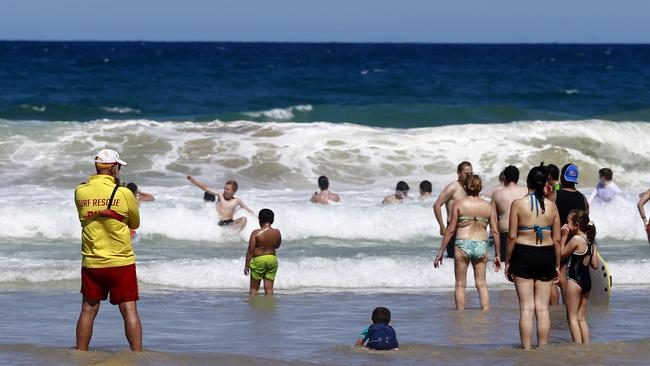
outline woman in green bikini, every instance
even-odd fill
[[[483,186],[479,175],[471,175],[465,180],[464,189],[468,196],[454,203],[449,223],[439,250],[434,262],[434,267],[438,268],[442,263],[444,253],[454,234],[456,236],[454,257],[455,279],[455,296],[456,308],[460,310],[464,309],[466,280],[469,263],[473,265],[475,284],[480,296],[481,309],[489,311],[489,296],[486,281],[486,270],[488,259],[487,251],[488,247],[488,235],[487,231],[488,225],[495,241],[495,255],[494,264],[496,273],[500,269],[499,236],[496,214],[493,210],[491,204],[478,196]]]

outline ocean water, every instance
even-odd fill
[[[107,362],[142,364],[431,364],[543,364],[550,356],[562,361],[601,364],[645,364],[649,340],[644,309],[650,295],[649,263],[650,249],[636,209],[638,194],[650,186],[649,45],[405,45],[171,43],[0,42],[0,173],[5,183],[0,188],[0,308],[7,316],[0,323],[0,364],[101,364]],[[543,161],[561,166],[569,160],[581,167],[579,189],[588,195],[596,184],[598,168],[610,167],[623,193],[610,203],[595,202],[590,210],[598,231],[598,242],[615,281],[610,306],[590,308],[593,346],[572,346],[561,307],[553,310],[552,346],[535,352],[518,351],[517,298],[502,273],[488,272],[493,307],[488,314],[480,312],[471,274],[468,279],[469,311],[453,311],[453,264],[447,259],[441,269],[433,270],[433,252],[441,243],[430,202],[417,199],[417,186],[423,178],[433,182],[435,196],[454,177],[457,163],[469,159],[488,189],[505,165],[515,164],[524,172]],[[144,329],[145,355],[128,353],[117,308],[103,304],[88,355],[71,351],[80,301],[80,230],[72,195],[74,187],[93,173],[93,153],[105,147],[116,149],[129,164],[120,174],[124,182],[134,181],[157,200],[141,204],[142,222],[135,247],[141,291],[140,311]],[[253,215],[241,234],[219,228],[214,205],[202,202],[202,192],[185,179],[189,173],[218,190],[228,178],[239,181],[239,195],[252,209],[272,208],[283,236],[275,299],[248,299],[243,264],[248,235],[257,226]],[[350,348],[375,306],[389,306],[402,347],[398,353],[376,354]],[[329,176],[332,190],[341,194],[342,203],[318,207],[308,202],[320,174]],[[412,188],[408,202],[395,206],[381,206],[382,197],[391,193],[397,180],[406,180]]]

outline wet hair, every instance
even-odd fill
[[[561,171],[560,178],[561,186],[564,187],[571,188],[575,188],[575,183],[566,181],[564,176],[566,171],[570,165],[574,164],[572,163],[568,163],[564,165]]]
[[[603,168],[599,170],[599,175],[600,177],[606,179],[604,180],[611,181],[613,178],[613,173],[611,169],[607,168]]]
[[[320,176],[318,179],[318,185],[321,190],[327,190],[329,186],[329,181],[327,177],[325,176]]]
[[[546,166],[549,179],[556,180],[554,181],[559,180],[560,172],[559,168],[555,165],[554,164],[550,164]]]
[[[391,314],[389,310],[387,308],[383,307],[378,307],[373,310],[372,315],[372,319],[373,323],[378,323],[389,324],[391,319]]]
[[[502,183],[507,183],[506,180],[506,178],[503,170],[499,175],[498,178],[499,182]]]
[[[465,181],[464,184],[464,189],[466,193],[470,196],[478,196],[482,188],[482,183],[480,177],[477,175],[469,175]]]
[[[460,173],[463,169],[463,168],[467,166],[472,167],[471,163],[467,161],[464,161],[460,163],[457,168],[457,172]]]
[[[403,181],[399,181],[396,186],[396,191],[399,192],[407,192],[411,189],[410,188],[407,183]]]
[[[509,183],[512,182],[517,183],[519,179],[519,173],[520,175],[518,168],[512,165],[506,167],[503,171],[504,179],[505,183]]]
[[[546,169],[542,166],[537,166],[539,167],[534,167],[529,171],[527,179],[527,184],[529,188],[534,190],[534,194],[539,202],[539,205],[542,211],[545,212],[544,195],[544,189],[546,185],[548,179],[548,175]]]
[[[586,211],[574,209],[570,211],[569,216],[582,232],[586,233],[588,244],[593,245],[595,241],[596,232],[596,228],[594,224],[590,220],[588,213]]]
[[[134,195],[135,196],[137,194],[138,188],[136,184],[132,182],[128,183],[126,186]]]
[[[238,188],[238,183],[234,180],[230,180],[226,182],[225,185],[231,185],[233,187],[233,191],[236,192],[237,192]]]
[[[419,186],[420,191],[425,192],[432,193],[432,185],[430,181],[426,180],[425,180],[421,182]]]
[[[274,222],[274,212],[267,208],[263,208],[265,209],[260,210],[258,214],[259,223],[262,224],[268,223],[271,224]]]

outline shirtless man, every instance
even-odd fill
[[[209,193],[217,197],[216,207],[219,218],[218,226],[229,226],[237,231],[241,231],[246,225],[247,221],[247,217],[241,217],[237,219],[233,219],[235,211],[238,207],[241,207],[252,215],[256,215],[251,209],[246,206],[240,198],[234,196],[238,188],[237,181],[231,180],[225,183],[223,192],[219,192],[212,189],[202,182],[189,175],[188,174],[187,179],[205,192]]]
[[[500,236],[500,253],[504,255],[508,235],[510,210],[511,205],[514,200],[524,197],[529,191],[524,187],[518,186],[519,174],[519,169],[511,165],[504,169],[503,173],[504,177],[504,187],[494,192],[492,198],[492,202],[493,210],[497,213],[498,221],[498,225]]]
[[[650,199],[650,189],[649,189],[645,192],[640,194],[639,197],[640,198],[638,203],[637,206],[639,213],[643,222],[644,227],[648,237],[648,242],[650,245],[650,225],[647,218],[645,213],[644,206]]]
[[[457,171],[458,179],[448,184],[443,190],[433,205],[434,213],[440,229],[440,235],[444,236],[446,229],[446,225],[449,221],[454,203],[458,200],[467,196],[467,195],[463,187],[466,177],[473,174],[472,165],[466,161],[462,161],[458,166]],[[448,246],[447,247],[447,256],[450,258],[454,258],[455,237],[452,237]],[[447,216],[446,222],[443,220],[441,208],[443,204],[445,205]]]
[[[316,192],[312,195],[311,200],[312,203],[323,204],[327,204],[331,201],[332,202],[340,202],[340,198],[338,194],[328,191],[329,185],[329,179],[325,176],[320,176],[318,179],[318,184],[321,192]]]
[[[387,196],[383,199],[382,204],[391,204],[400,203],[408,197],[408,192],[410,188],[407,183],[403,181],[399,181],[396,186],[395,193]]]
[[[272,296],[274,282],[278,267],[278,261],[276,255],[276,250],[281,246],[281,234],[279,230],[271,227],[274,220],[274,214],[272,210],[266,208],[259,211],[259,220],[260,228],[253,231],[250,236],[244,269],[244,275],[250,275],[250,295],[258,295],[261,280],[264,279],[264,285],[265,295]]]

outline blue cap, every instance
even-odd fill
[[[578,168],[575,164],[570,164],[567,168],[564,174],[564,178],[567,182],[571,182],[577,184],[578,182],[579,173]]]

